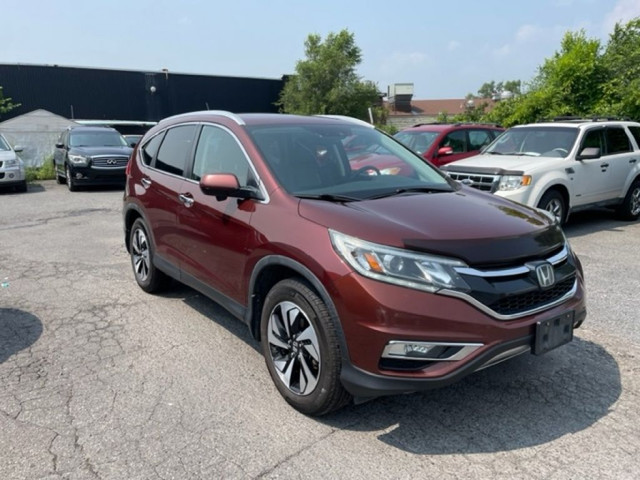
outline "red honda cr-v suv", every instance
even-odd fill
[[[381,395],[422,390],[445,385],[481,368],[525,352],[540,354],[567,342],[586,316],[582,269],[556,221],[546,213],[455,183],[400,143],[363,122],[349,118],[256,114],[239,115],[209,110],[167,118],[147,133],[137,146],[129,164],[124,201],[125,238],[137,284],[147,292],[158,291],[171,276],[215,300],[248,325],[254,337],[260,341],[268,369],[281,395],[300,412],[317,415],[333,411],[354,398],[358,401]],[[350,163],[343,141],[355,135],[394,156],[399,168],[381,172],[375,166]]]

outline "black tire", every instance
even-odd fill
[[[170,282],[170,278],[166,274],[155,267],[153,263],[154,248],[147,228],[143,220],[139,218],[132,225],[130,236],[130,257],[135,279],[139,286],[146,292],[151,293],[160,291],[167,287]]]
[[[291,406],[305,414],[319,416],[339,409],[351,400],[351,395],[345,390],[340,381],[341,363],[341,354],[335,325],[327,306],[313,290],[301,279],[290,278],[280,281],[270,290],[265,299],[261,315],[261,345],[266,364],[273,381],[280,393]]]
[[[637,220],[640,216],[640,179],[636,179],[631,185],[621,205],[617,208],[616,212],[619,218],[623,220],[630,220],[628,221]]]
[[[77,191],[77,185],[71,173],[70,167],[67,164],[65,167],[66,183],[68,188],[70,192],[74,192]]]
[[[16,187],[16,190],[21,193],[23,193],[27,192],[27,182],[28,181],[24,180]]]
[[[547,211],[553,214],[558,220],[561,226],[567,221],[567,208],[566,203],[562,195],[557,190],[548,190],[542,197],[537,206],[539,208]]]

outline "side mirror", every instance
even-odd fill
[[[445,156],[452,155],[453,153],[453,148],[449,146],[445,146],[447,147],[442,147],[438,150],[437,154],[438,158],[440,156]]]
[[[57,148],[64,148],[64,144],[62,143],[56,143],[55,146]]]
[[[582,150],[576,158],[577,160],[594,159],[600,158],[601,155],[600,148],[594,147],[587,147]]]
[[[247,199],[252,198],[261,199],[260,193],[258,189],[254,187],[241,187],[236,176],[232,174],[222,173],[220,174],[208,174],[203,176],[199,183],[200,188],[203,193],[207,195],[215,196],[217,201],[222,201],[229,197],[243,199]]]
[[[17,145],[12,149],[17,153],[19,153],[23,151],[24,150],[23,146]]]

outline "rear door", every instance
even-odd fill
[[[622,124],[617,126],[609,126],[605,129],[606,149],[605,164],[608,164],[608,170],[610,171],[608,188],[605,194],[607,199],[619,198],[625,196],[625,186],[629,173],[633,167],[633,163],[637,162],[638,154],[634,152],[630,138]]]
[[[192,151],[197,129],[197,124],[188,124],[171,128],[155,136],[141,148],[142,161],[149,166],[141,170],[140,183],[134,187],[140,190],[137,197],[143,204],[154,238],[157,257],[168,262],[176,269],[180,268],[180,261],[183,256],[179,247],[177,231],[177,216],[183,205],[180,199],[180,186],[183,182],[188,157]]]

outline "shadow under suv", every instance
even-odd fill
[[[70,191],[76,191],[80,186],[91,185],[123,185],[125,181],[125,171],[132,149],[122,135],[115,129],[108,127],[77,126],[69,128],[62,132],[56,146],[54,154],[54,165],[57,182],[61,184],[66,182]]]
[[[137,284],[150,293],[165,288],[172,277],[213,299],[246,324],[261,346],[268,370],[280,394],[294,407],[305,414],[320,415],[341,407],[352,399],[358,402],[381,395],[412,392],[446,385],[482,368],[526,352],[542,354],[569,341],[586,316],[582,268],[558,224],[549,213],[521,205],[456,183],[397,141],[361,121],[340,117],[312,117],[272,114],[243,114],[210,111],[185,114],[165,119],[147,133],[136,148],[128,168],[123,210],[125,239]],[[353,165],[344,149],[344,140],[354,135],[389,153],[401,167],[386,175],[372,165]]]

